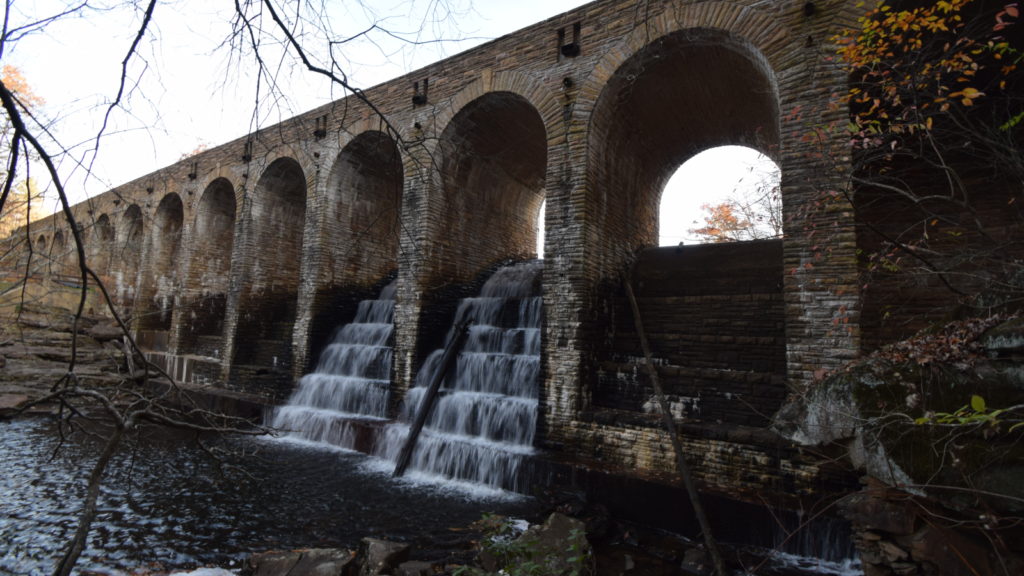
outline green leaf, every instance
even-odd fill
[[[971,408],[976,412],[985,412],[986,408],[985,400],[981,396],[977,395],[972,395],[971,400]]]

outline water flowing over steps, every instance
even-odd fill
[[[389,397],[390,373],[392,361],[393,317],[395,286],[393,282],[383,289],[376,300],[367,300],[360,303],[354,321],[338,329],[322,354],[316,370],[302,378],[287,404],[276,408],[270,421],[273,427],[287,431],[288,437],[350,449],[370,451],[374,430],[385,422]]]
[[[469,320],[468,334],[451,371],[445,376],[439,398],[413,451],[410,469],[429,476],[458,480],[521,492],[520,470],[525,458],[534,453],[533,440],[536,424],[540,355],[541,300],[537,284],[542,265],[540,260],[500,268],[482,287],[480,296],[462,299],[455,314],[453,327]],[[409,432],[409,425],[418,411],[427,387],[439,368],[443,351],[439,349],[430,355],[417,376],[416,384],[406,395],[400,422],[388,426],[376,454],[395,461]]]
[[[451,329],[467,321],[471,324],[453,367],[444,378],[437,401],[412,454],[409,471],[433,477],[454,479],[510,490],[522,489],[518,476],[525,457],[534,453],[533,438],[536,429],[540,356],[541,301],[539,283],[541,260],[502,267],[485,283],[479,296],[460,300]],[[438,349],[425,360],[413,388],[405,395],[398,422],[387,421],[392,353],[392,324],[395,284],[385,287],[378,299],[361,302],[355,320],[339,329],[321,356],[317,370],[303,377],[286,405],[276,408],[268,421],[275,427],[286,431],[289,438],[370,452],[389,461],[396,461],[427,386],[437,372],[443,351]]]

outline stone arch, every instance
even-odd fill
[[[191,245],[189,249],[190,261],[182,309],[189,311],[179,319],[182,323],[179,346],[181,353],[200,353],[205,356],[216,357],[215,351],[220,350],[230,281],[231,264],[237,209],[235,186],[226,177],[216,177],[204,188],[197,205]]]
[[[138,309],[140,314],[138,326],[140,330],[164,332],[170,328],[179,282],[178,274],[181,252],[181,238],[184,221],[184,205],[179,195],[172,192],[163,196],[154,214],[151,235],[147,269],[141,284],[142,300]]]
[[[548,144],[547,128],[540,113],[525,97],[511,91],[487,92],[462,106],[444,128],[439,141],[440,167],[437,202],[433,208],[444,218],[434,229],[435,262],[426,281],[468,281],[498,261],[536,256],[536,219],[545,196]]]
[[[57,229],[53,234],[49,249],[48,255],[50,262],[50,270],[51,274],[62,275],[65,273],[64,266],[67,258],[65,238],[62,230]]]
[[[328,172],[324,196],[320,246],[321,264],[317,267],[320,277],[312,305],[312,320],[309,332],[311,350],[316,352],[322,349],[339,319],[354,317],[358,297],[371,298],[382,279],[393,275],[397,269],[400,237],[399,221],[404,180],[403,158],[396,142],[383,131],[368,130],[360,133],[345,144],[335,158]]]
[[[35,251],[39,254],[45,254],[47,246],[47,238],[45,234],[40,234],[36,240],[35,247]]]
[[[57,227],[56,221],[54,227],[53,235],[50,239],[50,245],[45,253],[49,263],[49,272],[57,282],[62,282],[69,279],[65,277],[77,276],[77,268],[78,262],[74,252],[69,247],[64,231]]]
[[[239,297],[239,313],[234,344],[233,378],[249,378],[243,366],[257,366],[256,371],[267,376],[270,381],[264,383],[282,393],[290,387],[292,354],[292,334],[297,312],[297,304],[308,191],[308,181],[300,163],[292,157],[282,156],[272,161],[261,173],[251,195],[250,217],[253,258]]]
[[[607,82],[625,63],[661,39],[675,34],[698,30],[715,31],[745,46],[752,56],[762,61],[765,70],[781,70],[794,66],[798,47],[788,29],[778,22],[777,15],[737,3],[714,1],[708,1],[677,6],[663,6],[660,13],[651,14],[616,46],[608,50],[582,84],[575,99],[572,130],[584,130]]]
[[[434,122],[439,132],[444,132],[455,118],[469,105],[483,97],[493,93],[509,93],[519,97],[535,109],[546,128],[548,141],[564,136],[564,125],[562,121],[563,107],[559,100],[553,97],[551,88],[531,76],[512,70],[507,70],[493,74],[487,72],[454,95],[446,106],[442,108],[434,118]]]
[[[93,235],[95,239],[101,242],[111,242],[114,238],[114,231],[113,226],[110,221],[110,217],[104,213],[99,216],[94,226]]]
[[[355,137],[337,155],[328,175],[325,203],[326,216],[324,244],[331,253],[325,264],[328,284],[337,285],[349,282],[373,283],[397,267],[399,216],[404,173],[401,154],[394,140],[383,132],[367,131]]]
[[[115,229],[115,237],[109,273],[113,282],[113,286],[109,287],[116,303],[123,310],[131,310],[136,293],[137,283],[144,242],[145,227],[141,207],[136,204],[129,204],[118,219]]]
[[[93,225],[89,246],[90,265],[96,273],[102,277],[107,275],[111,259],[115,233],[108,214],[104,213],[99,216]]]
[[[732,144],[747,146],[777,158],[779,142],[779,97],[774,75],[764,58],[748,43],[720,30],[696,29],[679,31],[656,39],[624,62],[608,80],[593,110],[588,139],[588,189],[599,212],[595,238],[611,271],[624,264],[639,247],[657,245],[658,211],[663,186],[681,164],[705,149]]]
[[[767,425],[766,418],[749,407],[731,405],[731,397],[758,397],[760,409],[770,415],[785,397],[786,346],[782,243],[778,241],[639,250],[658,245],[659,212],[662,190],[678,166],[704,150],[730,144],[750,147],[778,160],[781,140],[781,107],[778,83],[769,59],[754,42],[725,29],[699,26],[699,19],[682,19],[695,25],[665,31],[635,48],[627,38],[628,54],[611,70],[590,111],[587,139],[586,204],[591,226],[584,242],[592,256],[593,290],[608,318],[593,318],[598,332],[607,335],[597,346],[595,357],[609,360],[585,369],[594,382],[589,394],[590,408],[651,412],[651,385],[634,360],[643,355],[619,278],[631,266],[634,286],[649,324],[646,330],[666,392],[683,417],[712,419],[739,425]],[[747,342],[742,334],[760,334],[758,342]],[[664,27],[668,24],[664,18],[654,20]]]

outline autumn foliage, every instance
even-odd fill
[[[839,58],[856,78],[843,100],[853,105],[854,112],[850,128],[854,135],[854,143],[862,147],[891,144],[893,136],[935,130],[935,119],[951,114],[953,106],[971,107],[989,91],[1006,91],[1008,78],[1017,70],[1022,53],[1001,35],[1018,17],[1017,3],[1008,4],[990,20],[972,21],[964,16],[965,9],[981,3],[977,0],[940,0],[926,5],[899,10],[884,1],[860,18],[860,29],[846,31],[835,39],[840,43]],[[1004,130],[1020,122],[1024,112],[1016,110],[1000,128]]]
[[[837,96],[837,104],[846,104],[850,113],[846,130],[853,153],[848,196],[857,211],[861,253],[868,276],[865,288],[882,281],[889,293],[900,292],[915,309],[906,314],[920,315],[924,298],[907,296],[917,290],[930,300],[937,289],[952,293],[954,301],[934,299],[935,306],[947,309],[953,304],[974,307],[980,315],[993,306],[1015,306],[1024,301],[1024,238],[1018,233],[1024,223],[1024,147],[1020,143],[1024,121],[1024,104],[1018,4],[980,0],[909,0],[882,2],[866,10],[856,26],[833,37],[837,47],[836,61],[849,73],[849,90]]]
[[[701,243],[719,243],[777,238],[781,238],[783,234],[783,223],[780,184],[780,175],[778,171],[755,174],[751,172],[758,179],[751,185],[741,180],[730,198],[718,204],[705,203],[701,207],[704,212],[704,225],[687,231],[698,238]]]
[[[19,68],[8,64],[3,66],[0,70],[0,80],[12,93],[24,107],[30,110],[42,106],[45,102],[43,98],[35,94],[28,82],[23,76]]]
[[[9,192],[0,200],[0,239],[6,238],[16,229],[27,224],[32,220],[45,216],[42,204],[42,191],[30,179],[13,183]],[[44,105],[44,100],[34,92],[18,68],[10,65],[4,65],[0,71],[0,81],[10,91],[26,111],[31,112]],[[0,137],[3,143],[3,150],[9,151],[12,127],[6,123],[0,129]],[[9,160],[5,153],[0,159],[0,169],[6,178]]]

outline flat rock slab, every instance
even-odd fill
[[[354,557],[353,553],[344,549],[304,549],[304,550],[268,552],[254,555],[249,558],[250,575],[255,576],[341,576],[352,562]]]
[[[12,410],[16,409],[24,403],[29,401],[29,396],[22,394],[0,394],[0,411],[7,410]]]
[[[390,574],[392,570],[402,563],[408,561],[411,547],[407,544],[393,542],[372,538],[363,538],[359,556],[364,559],[363,565],[359,576],[375,576],[383,574]]]
[[[434,564],[422,561],[408,561],[400,564],[395,570],[395,576],[431,576],[436,573]]]

